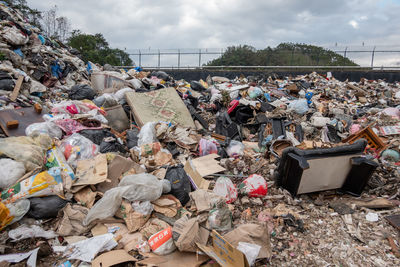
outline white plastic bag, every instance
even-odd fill
[[[256,174],[252,174],[239,185],[240,191],[243,194],[245,194],[250,197],[264,197],[267,193],[267,191],[268,187],[265,179],[261,176]]]
[[[156,137],[155,125],[158,123],[154,122],[148,122],[142,127],[138,135],[138,146],[144,145],[145,144],[149,144],[153,143],[158,142],[157,138]]]
[[[119,90],[114,94],[116,99],[117,99],[120,104],[122,104],[126,103],[125,96],[126,93],[129,92],[134,92],[136,91],[131,88],[127,87],[128,88],[124,88]]]
[[[229,209],[227,205],[224,201],[221,201],[216,204],[214,208],[209,211],[209,215],[208,220],[209,226],[211,229],[215,229],[219,231],[226,231],[231,229],[232,227],[232,213]]]
[[[154,208],[150,201],[135,201],[131,204],[134,211],[142,214],[146,216],[147,215],[151,214]]]
[[[245,255],[247,260],[249,264],[249,266],[252,266],[257,258],[258,255],[261,248],[259,245],[245,242],[239,242],[237,248],[240,251]]]
[[[99,146],[93,143],[92,141],[78,133],[75,133],[70,136],[62,141],[60,147],[67,161],[71,166],[76,167],[77,160],[90,159],[94,157],[99,151]]]
[[[124,198],[132,202],[135,201],[153,201],[157,199],[162,195],[163,189],[163,180],[159,180],[156,176],[149,174],[144,173],[140,174],[130,175],[124,177],[119,184],[118,187],[113,188],[105,192],[103,196],[90,210],[84,221],[84,225],[87,225],[95,219],[104,219],[113,216],[120,206],[123,198]]]
[[[40,226],[34,225],[29,226],[29,227],[25,225],[22,225],[17,228],[9,231],[8,234],[9,238],[11,238],[13,242],[18,241],[23,239],[41,237],[48,239],[52,239],[58,236],[51,230],[47,231],[43,230]]]
[[[5,158],[1,159],[0,160],[0,188],[2,189],[7,188],[11,186],[16,183],[19,178],[20,178],[25,174],[26,170],[23,163],[15,161],[11,159]]]
[[[226,151],[230,158],[231,157],[236,158],[242,156],[243,156],[245,147],[243,143],[235,140],[232,140],[226,150]]]
[[[288,107],[288,110],[293,111],[298,114],[301,115],[303,115],[308,112],[309,109],[308,104],[306,99],[298,99],[300,100],[295,100],[290,103]]]
[[[65,256],[68,256],[68,259],[75,259],[87,262],[91,262],[99,252],[108,251],[112,249],[118,245],[114,238],[113,234],[109,233],[106,234],[97,236],[74,243],[68,246],[67,245]]]
[[[171,253],[176,250],[176,247],[172,237],[172,229],[173,228],[169,227],[165,229],[164,229],[149,237],[148,244],[149,242],[150,247],[155,254],[160,255],[167,255]]]
[[[222,197],[226,200],[226,203],[232,203],[236,200],[238,196],[238,192],[236,187],[228,177],[219,177],[216,182],[213,191],[213,193]]]
[[[34,123],[29,125],[25,130],[25,135],[30,136],[36,132],[49,135],[50,137],[55,138],[61,139],[62,135],[62,131],[55,123],[51,122],[43,122],[39,123]]]

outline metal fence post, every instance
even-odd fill
[[[201,49],[199,49],[199,67],[201,67]]]
[[[178,49],[178,70],[180,67],[180,49]]]
[[[160,51],[158,48],[158,69],[160,69]]]
[[[371,64],[371,68],[373,68],[374,57],[376,46],[374,46],[372,53]]]

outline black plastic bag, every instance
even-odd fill
[[[85,99],[92,100],[95,98],[96,94],[94,90],[88,85],[76,85],[72,87],[69,93],[69,98],[72,100],[83,100]]]
[[[100,147],[100,153],[117,152],[121,152],[123,153],[127,151],[125,147],[121,144],[120,144],[116,138],[112,137],[107,137],[101,142]]]
[[[136,146],[137,146],[138,140],[139,129],[135,128],[131,129],[133,130],[129,130],[126,132],[127,134],[126,140],[128,149],[130,149]]]
[[[169,168],[166,173],[165,178],[171,182],[171,192],[169,192],[173,195],[181,202],[182,206],[186,205],[190,198],[189,196],[189,192],[191,192],[191,184],[189,178],[184,170],[182,165],[179,166],[170,168]]]
[[[115,137],[114,133],[113,135],[109,130],[103,129],[96,129],[90,130],[92,129],[86,129],[88,130],[83,130],[78,133],[87,138],[97,145],[100,145],[102,142],[104,138],[111,137]]]
[[[29,198],[30,204],[30,208],[27,214],[30,217],[32,217],[36,219],[44,219],[53,218],[57,217],[59,210],[60,210],[66,206],[66,205],[69,201],[66,200],[59,197],[55,195],[52,196],[40,197]]]
[[[190,84],[191,89],[192,89],[196,91],[206,91],[206,89],[200,82],[196,81],[191,81]]]
[[[2,90],[11,91],[13,90],[15,85],[13,79],[12,81],[12,77],[6,72],[2,71],[0,71],[0,89]]]
[[[165,81],[169,81],[170,79],[169,75],[166,72],[162,71],[155,71],[151,73],[151,76],[156,76],[156,77]]]

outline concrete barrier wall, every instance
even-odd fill
[[[193,80],[197,80],[201,79],[205,80],[208,75],[215,76],[221,76],[226,77],[232,79],[242,74],[247,77],[248,76],[256,76],[267,77],[273,74],[280,76],[293,76],[306,74],[312,72],[312,70],[285,71],[281,70],[276,71],[270,70],[242,70],[244,71],[238,70],[184,70],[164,70],[169,74],[176,80],[183,79],[187,81]],[[332,75],[337,79],[343,81],[347,80],[352,81],[358,82],[361,78],[365,78],[371,80],[383,79],[389,82],[393,82],[400,81],[400,71],[370,71],[344,70],[342,71],[331,71]],[[318,73],[326,75],[327,71],[317,71]]]

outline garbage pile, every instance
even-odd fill
[[[322,74],[313,73],[292,77],[271,76],[267,77],[238,77],[232,80],[216,76],[198,81],[176,80],[163,71],[146,72],[139,68],[119,70],[81,61],[71,49],[42,35],[39,30],[26,23],[19,12],[0,3],[2,24],[1,53],[5,56],[0,65],[0,89],[1,95],[0,126],[4,137],[0,139],[0,185],[1,191],[0,214],[0,263],[9,266],[16,263],[32,266],[111,266],[124,263],[128,266],[253,266],[333,265],[354,266],[399,266],[398,232],[400,213],[399,167],[400,163],[400,84],[363,79],[359,82],[337,81],[330,73]]]

